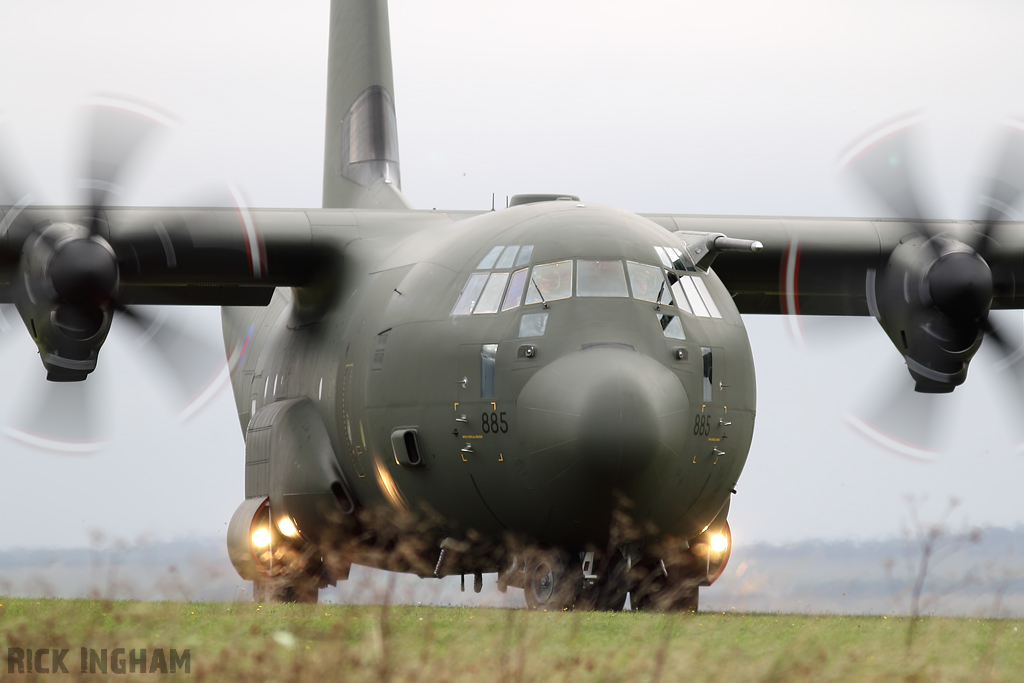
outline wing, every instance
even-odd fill
[[[898,245],[919,238],[918,227],[913,222],[890,219],[864,219],[686,216],[661,214],[645,216],[688,241],[691,253],[706,244],[708,234],[724,234],[731,238],[760,241],[764,248],[759,253],[723,251],[714,258],[713,269],[732,294],[740,313],[822,315],[877,315],[877,289]],[[985,254],[993,275],[992,307],[999,309],[1024,309],[1024,276],[1024,224],[1006,222],[998,225],[992,236],[992,248]],[[968,244],[978,238],[980,224],[974,222],[930,221],[929,226],[934,235],[949,234]]]
[[[440,212],[331,210],[165,209],[108,208],[91,215],[89,207],[29,208],[10,207],[0,212],[0,303],[14,304],[40,351],[48,376],[55,381],[81,381],[92,371],[116,310],[130,314],[132,304],[255,306],[268,304],[276,287],[302,287],[304,306],[328,306],[345,271],[345,252],[349,244],[360,239],[392,240],[436,224],[451,223],[452,215]]]

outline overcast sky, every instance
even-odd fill
[[[875,216],[879,210],[848,189],[835,174],[836,160],[845,145],[886,118],[923,108],[929,127],[923,160],[933,185],[932,215],[970,218],[977,174],[984,168],[992,126],[1024,109],[1018,74],[1024,59],[1024,5],[1012,2],[692,2],[648,0],[628,4],[599,0],[493,2],[393,0],[391,18],[403,190],[418,208],[489,208],[491,193],[566,192],[639,212]],[[0,110],[31,163],[32,186],[46,202],[78,202],[74,188],[77,107],[95,93],[118,93],[159,105],[179,117],[177,130],[137,178],[130,204],[197,203],[225,180],[240,186],[253,206],[317,207],[321,198],[328,2],[203,1],[160,4],[129,1],[0,3]],[[908,516],[906,496],[929,497],[932,516],[953,496],[961,498],[961,520],[1012,527],[1024,521],[1019,495],[1024,459],[1010,452],[1009,414],[993,390],[991,365],[982,353],[945,413],[944,452],[931,464],[900,459],[869,444],[843,424],[843,416],[905,374],[898,355],[872,320],[857,321],[848,339],[801,350],[777,318],[747,318],[758,374],[759,408],[755,439],[730,517],[736,542],[898,535]],[[4,547],[89,544],[92,530],[126,541],[221,535],[243,494],[243,440],[226,384],[199,413],[181,424],[153,359],[115,328],[93,378],[106,420],[110,448],[98,455],[53,455],[0,439],[0,466],[6,485],[0,504]],[[14,417],[39,390],[44,373],[26,332],[0,346],[0,414]],[[200,309],[189,316],[190,330],[219,342],[219,315]]]

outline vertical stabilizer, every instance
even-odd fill
[[[323,193],[323,208],[412,208],[400,191],[399,159],[387,1],[383,0],[331,0]]]

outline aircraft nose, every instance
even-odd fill
[[[631,479],[650,465],[663,445],[676,453],[681,453],[689,404],[680,380],[673,372],[652,358],[628,349],[601,347],[579,351],[559,358],[537,372],[524,387],[518,399],[518,417],[523,429],[530,468],[539,484],[546,485],[564,477],[570,480],[607,483],[627,489]]]

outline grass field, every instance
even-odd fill
[[[0,598],[0,646],[5,657],[11,648],[69,648],[67,675],[37,675],[40,680],[96,680],[102,676],[79,673],[79,648],[173,648],[190,650],[190,673],[176,676],[192,680],[237,681],[642,681],[716,680],[731,681],[1017,681],[1024,679],[1024,620],[925,618],[919,621],[908,647],[908,618],[726,613],[659,615],[629,613],[532,613],[521,610],[421,607],[262,605],[251,603],[149,603],[122,601]],[[37,674],[9,675],[6,661],[0,672],[5,680],[33,680]],[[127,674],[114,679],[154,678]]]

